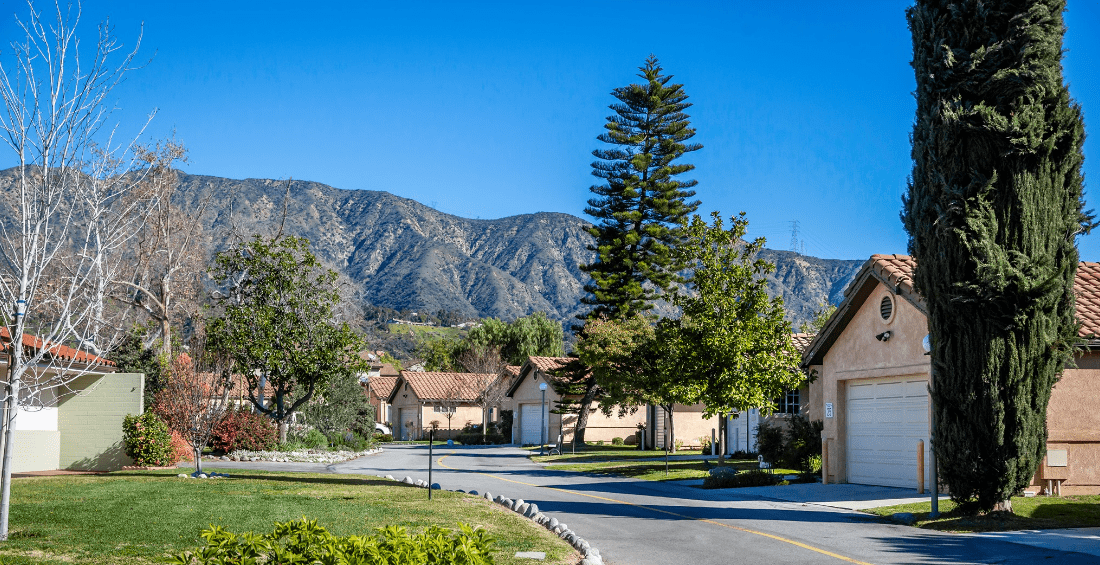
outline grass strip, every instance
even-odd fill
[[[486,528],[496,540],[495,562],[510,565],[526,563],[513,557],[517,551],[545,551],[548,563],[575,563],[578,558],[571,547],[539,526],[480,498],[446,491],[434,491],[431,503],[425,490],[377,478],[349,475],[282,473],[228,469],[231,479],[180,479],[171,471],[145,471],[90,475],[23,478],[12,482],[11,539],[0,546],[0,557],[5,565],[162,563],[166,554],[200,546],[199,532],[213,523],[237,532],[268,532],[275,522],[310,517],[337,535],[370,534],[378,527],[397,524],[415,532],[433,524],[455,530],[458,522]]]
[[[864,512],[889,517],[896,513],[910,513],[915,519],[914,526],[927,529],[955,532],[985,532],[1034,529],[1100,527],[1100,495],[1084,496],[1042,497],[1012,497],[1013,513],[995,512],[975,516],[958,513],[955,504],[947,499],[939,502],[940,516],[934,520],[929,518],[930,502],[925,502],[868,509]]]

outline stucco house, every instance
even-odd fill
[[[550,372],[559,368],[570,360],[565,357],[552,357],[530,356],[520,370],[519,375],[506,394],[511,399],[514,412],[512,434],[512,442],[521,445],[538,445],[545,433],[546,442],[553,444],[561,434],[564,443],[572,443],[577,414],[553,414],[562,396],[554,391]],[[619,418],[617,410],[610,416],[605,416],[600,410],[598,404],[594,404],[589,415],[584,439],[589,442],[600,441],[611,442],[616,436],[625,440],[637,433],[639,425],[646,422],[646,413],[644,408]],[[544,403],[542,391],[538,386],[543,383],[547,384]]]
[[[360,376],[360,382],[368,399],[368,403],[374,408],[376,421],[390,425],[394,417],[388,400],[400,375],[392,364],[379,364],[372,364],[367,374]]]
[[[143,413],[144,374],[114,373],[114,362],[83,351],[60,345],[50,345],[51,356],[61,363],[59,368],[40,367],[48,375],[63,368],[70,371],[86,371],[63,388],[47,389],[31,408],[19,408],[16,417],[13,447],[13,472],[47,471],[60,469],[110,471],[133,463],[124,453],[122,423],[127,414]],[[0,339],[4,347],[0,354],[0,379],[7,380],[10,337],[7,328],[0,328]],[[29,335],[23,335],[23,346],[29,349],[38,349],[45,346],[41,339]],[[4,447],[0,436],[0,451]]]
[[[455,437],[467,423],[482,423],[482,410],[478,403],[485,388],[498,376],[494,374],[402,371],[387,400],[391,414],[396,416],[392,426],[395,439],[404,440],[423,439],[436,422],[436,439],[449,439]]]
[[[931,486],[929,379],[930,363],[923,342],[928,333],[926,307],[911,283],[915,261],[906,255],[874,255],[867,261],[846,290],[841,305],[803,353],[803,367],[819,374],[809,388],[809,403],[823,421],[823,477],[825,481],[915,488]],[[1100,492],[1100,398],[1100,294],[1100,263],[1080,263],[1075,288],[1080,334],[1088,342],[1072,367],[1067,368],[1054,388],[1048,407],[1048,455],[1032,482],[1037,488],[1048,487],[1069,494]]]

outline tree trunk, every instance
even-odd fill
[[[18,396],[20,392],[20,379],[11,377],[19,370],[20,360],[16,360],[22,353],[12,342],[9,347],[18,353],[9,357],[9,370],[8,374],[10,382],[8,389],[9,395],[5,404],[4,414],[5,418],[4,427],[3,465],[0,475],[0,541],[8,540],[9,527],[11,478],[13,459],[13,444],[14,432],[18,410]]]
[[[201,457],[202,453],[200,448],[196,446],[194,449],[195,457],[195,475],[196,477],[203,472],[202,469]]]
[[[172,345],[170,320],[166,314],[161,320],[162,344],[161,352],[164,356],[164,362],[171,363]]]
[[[719,413],[718,431],[719,429],[718,437],[716,438],[718,451],[718,466],[724,466],[724,456],[726,449],[726,415]]]
[[[676,451],[674,425],[674,404],[670,404],[664,407],[664,408],[668,417],[668,434],[669,450],[673,453],[677,452]]]
[[[994,512],[1002,512],[1013,513],[1012,504],[1011,499],[1007,499],[996,504],[993,509]]]
[[[584,441],[585,431],[589,414],[591,409],[591,405],[594,401],[598,393],[599,389],[594,377],[589,377],[586,383],[585,393],[579,402],[578,411],[578,416],[574,436],[574,447],[578,444],[583,448],[585,444]]]
[[[278,423],[278,427],[279,443],[286,443],[287,439],[289,424],[281,419]]]

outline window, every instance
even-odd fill
[[[800,411],[800,393],[798,389],[789,391],[777,401],[778,408],[776,412],[782,414],[798,414]]]
[[[432,410],[436,413],[450,413],[456,411],[456,407],[452,406],[434,406]]]

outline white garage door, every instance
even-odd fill
[[[885,378],[848,381],[847,461],[848,479],[849,483],[917,488],[917,449],[919,440],[925,441],[925,488],[931,488],[928,381],[926,375],[901,378]]]
[[[542,437],[542,428],[543,422],[540,416],[540,404],[522,404],[520,418],[520,441],[521,445],[537,445],[541,443]]]
[[[416,426],[416,412],[412,409],[399,409],[399,420],[396,426],[397,430],[395,430],[401,440],[408,440],[415,439],[411,436],[415,434]],[[412,422],[412,426],[406,426],[406,422]]]

